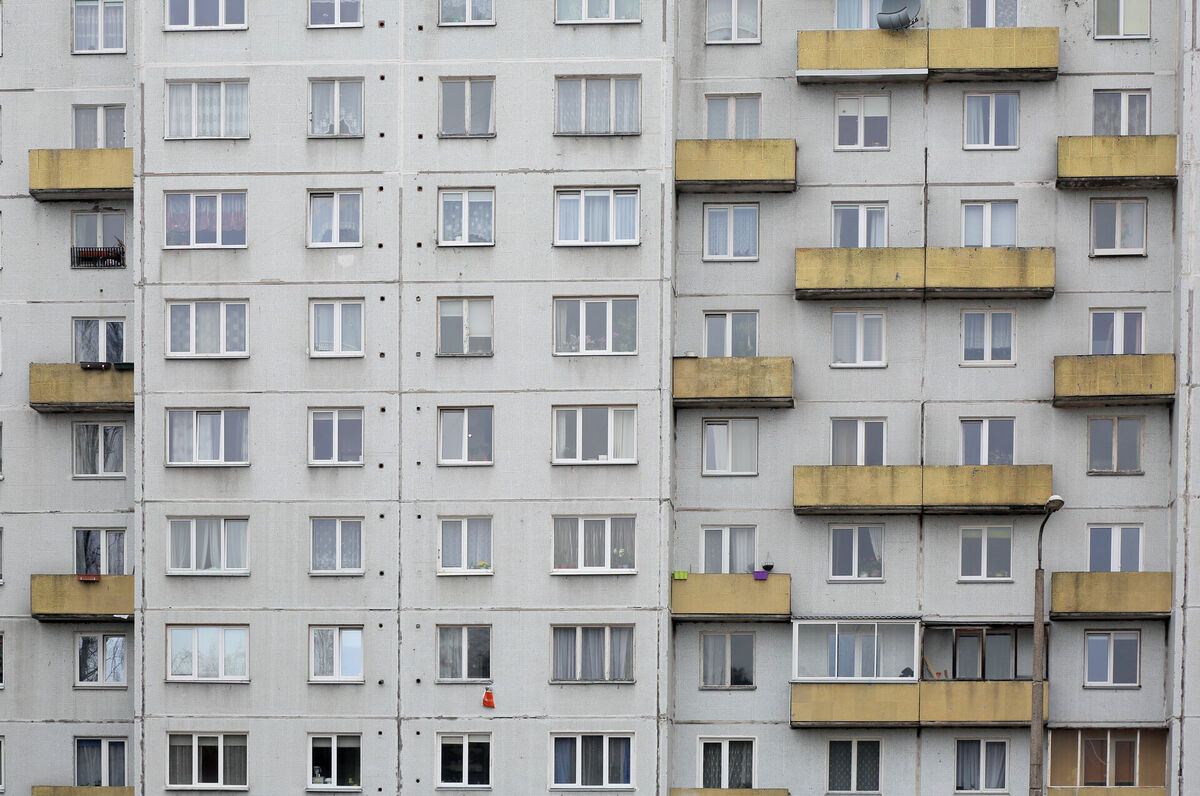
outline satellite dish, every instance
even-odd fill
[[[920,0],[882,0],[881,10],[876,15],[879,28],[887,30],[901,30],[909,27],[915,23],[921,6]]]

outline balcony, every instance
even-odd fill
[[[785,789],[769,789],[757,788],[749,789],[709,788],[670,788],[670,796],[789,796],[789,791]]]
[[[1052,494],[1052,474],[1050,465],[998,465],[994,466],[927,466],[923,468],[922,501],[924,512],[944,514],[963,513],[1043,513],[1046,499]]]
[[[31,575],[30,613],[33,618],[43,621],[132,621],[134,610],[134,582],[132,575],[104,575],[93,581],[81,581],[77,575],[36,575]]]
[[[29,399],[31,408],[43,413],[76,412],[128,412],[134,409],[134,383],[132,370],[118,369],[105,363],[97,363],[101,367],[83,367],[79,363],[47,364],[31,363],[29,367]]]
[[[131,199],[133,194],[133,149],[79,149],[29,150],[29,189],[32,196],[41,201]]]
[[[796,728],[809,727],[844,727],[917,726],[920,722],[919,688],[917,683],[817,682],[791,684],[791,726]]]
[[[32,796],[134,796],[134,787],[96,787],[74,786],[32,786]]]
[[[1050,617],[1054,619],[1114,619],[1169,618],[1172,610],[1172,576],[1170,572],[1054,572],[1052,576]]]
[[[795,295],[796,299],[860,299],[920,297],[924,291],[925,273],[925,250],[921,248],[875,247],[871,248],[821,248],[797,249],[795,253],[796,284]]]
[[[991,80],[1042,81],[1056,80],[1059,63],[1059,36],[1057,28],[998,27],[994,28],[958,28],[929,30],[929,69],[931,79],[961,80],[968,79]]]
[[[928,680],[920,682],[920,722],[922,726],[1020,726],[1030,724],[1032,715],[1032,682],[1027,680]],[[1047,715],[1049,684],[1043,687],[1043,715]]]
[[[925,298],[1048,298],[1053,295],[1055,286],[1055,248],[975,247],[938,248],[925,249]]]
[[[71,247],[71,269],[93,269],[126,268],[125,246],[116,246],[114,247]]]
[[[1058,188],[1077,189],[1110,188],[1142,188],[1173,187],[1177,182],[1176,159],[1176,135],[1157,135],[1153,136],[1075,136],[1058,138]]]
[[[793,506],[795,514],[824,514],[865,513],[873,514],[1040,513],[1051,490],[1051,467],[1046,465],[1001,466],[797,466],[793,468]]]
[[[1175,360],[1173,354],[1125,354],[1115,355],[1059,356],[1054,358],[1054,392],[1053,405],[1059,407],[1169,404],[1174,400],[1176,387]]]
[[[787,621],[791,615],[790,575],[773,573],[764,580],[756,580],[753,574],[688,574],[685,579],[672,580],[671,608],[674,619],[692,621],[708,620],[775,621]]]
[[[675,407],[793,407],[794,403],[792,391],[793,381],[793,360],[789,357],[676,357],[673,363],[673,397]]]
[[[794,139],[738,139],[734,140],[676,140],[676,186],[678,190],[692,192],[788,192],[796,190],[796,143]]]
[[[1169,750],[1167,728],[1126,728],[1106,726],[1093,728],[1051,728],[1050,734],[1047,796],[1167,796]],[[1097,786],[1083,783],[1105,779],[1115,780],[1119,777],[1123,785]],[[1081,746],[1087,751],[1080,755]]]

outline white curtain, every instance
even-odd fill
[[[583,16],[583,0],[557,0],[556,9],[556,19],[559,21],[571,21],[582,20]]]
[[[709,471],[725,471],[729,469],[728,456],[729,428],[728,424],[723,422],[710,422],[705,424],[705,441],[704,468]]]
[[[197,83],[196,89],[197,127],[196,135],[203,137],[216,137],[221,135],[221,83]]]
[[[760,97],[737,97],[735,101],[735,126],[734,137],[738,139],[757,139],[760,134]]]
[[[220,412],[198,412],[196,416],[197,422],[197,448],[196,457],[198,461],[215,461],[219,459],[220,455],[221,425],[221,417]]]
[[[733,253],[735,257],[756,257],[758,253],[758,206],[740,206],[734,208]]]
[[[1016,202],[997,202],[991,204],[991,246],[1016,246]]]
[[[984,246],[984,221],[985,209],[984,205],[965,205],[963,221],[963,246],[978,247]]]
[[[554,629],[553,635],[554,647],[554,669],[553,680],[572,680],[577,679],[576,652],[576,629],[572,627],[559,627]]]
[[[1121,135],[1123,131],[1121,123],[1122,111],[1122,94],[1118,92],[1102,92],[1098,91],[1093,93],[1093,135],[1102,136]]]
[[[630,241],[637,239],[637,229],[638,197],[636,193],[626,193],[615,194],[615,233],[614,240],[621,241]]]
[[[221,305],[217,302],[198,302],[195,306],[195,353],[218,353],[220,349],[221,323],[220,324]]]
[[[990,95],[973,95],[967,97],[967,145],[987,145],[991,144],[990,130],[991,126],[991,116]]]
[[[347,303],[342,305],[342,321],[341,325],[342,339],[342,347],[344,351],[362,351],[362,316],[363,306],[359,303]]]
[[[872,557],[878,561],[878,565],[881,574],[872,576],[881,576],[882,560],[882,546],[883,526],[871,526],[866,529],[868,534],[870,548],[869,552]],[[859,556],[861,561],[868,557],[860,550]],[[868,562],[868,571],[872,567]]]
[[[632,569],[635,565],[635,517],[615,517],[610,520],[610,566],[615,569]]]
[[[363,135],[363,83],[355,81],[339,83],[340,101],[340,112],[338,134],[343,135]]]
[[[220,241],[222,245],[244,245],[246,241],[246,193],[223,193],[221,197],[221,236]]]
[[[244,137],[249,135],[248,116],[248,83],[225,83],[225,128],[224,135],[231,137]]]
[[[730,102],[728,97],[709,97],[706,102],[707,110],[707,139],[729,139],[729,126],[728,111]]]
[[[80,787],[99,787],[103,785],[102,778],[102,742],[98,739],[76,739],[76,785]]]
[[[738,34],[740,38],[755,38],[758,34],[758,0],[735,0],[738,9],[737,20]]]
[[[610,671],[610,679],[617,680],[633,680],[633,627],[612,627],[610,631],[611,660]]]
[[[248,462],[248,431],[247,427],[248,415],[247,410],[225,410],[223,414],[224,422],[224,439],[225,455],[224,462]]]
[[[491,566],[491,518],[468,518],[467,523],[467,559],[466,563],[469,568],[475,568],[482,564],[486,568]]]
[[[611,83],[610,79],[587,79],[585,92],[586,106],[585,132],[591,134],[606,133],[611,131],[611,116],[610,99]]]
[[[852,419],[833,419],[832,424],[832,465],[858,465],[857,443],[857,421]]]
[[[607,567],[606,551],[606,521],[602,519],[583,519],[584,528],[583,561],[583,567]]]
[[[94,107],[74,108],[74,145],[76,149],[95,148],[99,145],[98,119],[99,109]]]
[[[702,786],[706,788],[722,788],[724,784],[722,780],[722,744],[718,742],[707,742],[702,745]]]
[[[462,665],[463,659],[463,637],[462,628],[457,626],[439,628],[439,677],[445,679],[459,679],[463,677]]]
[[[82,362],[94,362],[99,360],[99,321],[78,319],[74,321],[75,343],[75,352],[76,360]]]
[[[168,137],[190,137],[192,133],[192,83],[170,83],[168,87],[168,102],[169,108]]]
[[[708,0],[707,11],[707,24],[706,41],[728,41],[732,39],[733,23],[733,6],[736,0]]]
[[[557,409],[555,413],[555,458],[562,460],[573,460],[578,458],[577,431],[578,413],[574,409]]]
[[[79,475],[98,475],[99,455],[99,425],[90,423],[76,425],[74,437],[75,467],[75,473]]]
[[[866,247],[886,247],[886,208],[878,207],[867,207],[866,211]]]
[[[1019,95],[1015,93],[995,94],[995,111],[996,125],[995,146],[1016,146],[1018,142],[1019,112]]]
[[[1145,203],[1140,202],[1122,202],[1120,206],[1120,247],[1130,249],[1141,249],[1144,245]]]
[[[611,240],[609,227],[611,194],[606,191],[584,191],[584,241],[589,242],[607,242]]]
[[[750,419],[730,420],[730,431],[732,444],[731,453],[731,467],[734,472],[754,472],[757,468],[757,421]]]
[[[734,574],[751,572],[756,569],[755,552],[755,529],[751,527],[730,527],[729,532],[729,572]]]
[[[636,409],[618,409],[613,411],[613,427],[612,431],[613,441],[612,459],[636,459]]]
[[[579,193],[570,192],[558,194],[558,240],[565,242],[575,242],[580,241],[580,197]]]
[[[492,19],[492,0],[471,0],[472,15],[474,20],[488,20]]]
[[[729,252],[728,244],[729,232],[729,208],[717,207],[715,208],[707,208],[707,254],[714,256],[727,256]]]
[[[333,135],[335,131],[334,124],[334,100],[335,84],[331,81],[314,81],[311,85],[311,133],[315,135]]]
[[[191,520],[170,520],[170,569],[191,569]]]
[[[312,524],[312,568],[317,571],[325,571],[337,569],[336,527],[337,521],[332,519],[313,519]]]
[[[728,755],[729,761],[728,788],[751,788],[753,783],[753,741],[732,741],[728,741]]]
[[[246,352],[246,305],[239,303],[225,304],[225,346],[227,352]]]
[[[242,735],[224,735],[223,778],[223,786],[243,786],[247,784],[247,753],[246,736]]]
[[[702,683],[707,686],[726,686],[726,642],[727,636],[723,634],[707,634],[703,637],[702,652]]]
[[[472,243],[492,243],[493,225],[493,194],[489,191],[470,191],[468,195],[468,241]]]
[[[557,83],[558,121],[558,133],[582,133],[582,80],[576,79],[559,79]]]
[[[248,522],[245,520],[229,519],[224,521],[225,533],[224,543],[225,549],[225,567],[229,569],[244,569],[246,565],[246,539]]]
[[[189,462],[193,460],[193,413],[189,411],[171,411],[169,415],[169,462]]]
[[[122,49],[124,45],[124,0],[107,0],[104,4],[104,48],[109,49]]]
[[[310,198],[310,234],[312,243],[331,243],[333,239],[333,218],[334,198],[333,194],[312,194]],[[330,315],[328,319],[329,327],[329,334],[332,335],[332,305],[319,305],[318,310],[328,307]],[[332,345],[332,336],[329,343]]]
[[[457,568],[464,567],[463,549],[462,520],[443,520],[441,532],[441,567],[446,568]]]
[[[332,352],[334,348],[335,328],[334,330],[335,305],[331,304],[322,303],[313,305],[313,347],[316,352]]]
[[[833,362],[837,364],[846,363],[855,363],[857,359],[857,335],[858,317],[857,313],[833,313]]]
[[[988,742],[986,746],[985,777],[985,788],[1000,790],[1005,789],[1006,749],[1006,744],[999,742]]]
[[[339,243],[361,243],[361,193],[343,193],[338,196],[339,220]]]
[[[1128,110],[1127,127],[1124,133],[1130,135],[1145,135],[1149,133],[1148,124],[1148,94],[1131,94],[1127,96]]]
[[[99,3],[95,0],[75,0],[75,51],[82,51],[95,50],[99,48]]]
[[[580,678],[584,680],[600,680],[605,679],[605,628],[601,627],[582,627],[581,668]]]
[[[638,78],[624,79],[615,79],[615,118],[614,133],[636,133],[640,130],[639,109],[639,82]]]

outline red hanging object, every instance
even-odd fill
[[[494,696],[491,688],[486,688],[483,696],[482,703],[483,707],[490,708],[495,708]]]

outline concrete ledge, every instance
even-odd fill
[[[30,613],[33,618],[44,621],[133,621],[135,603],[134,596],[134,581],[132,575],[105,575],[93,582],[80,581],[78,575],[58,575],[36,574],[30,576]]]
[[[925,250],[921,248],[900,247],[845,248],[844,247],[795,249],[795,295],[797,299],[861,299],[911,297],[920,297],[924,290]]]
[[[792,139],[707,139],[705,140],[676,140],[675,163],[676,188],[681,191],[702,192],[786,192],[796,190],[796,141]]]
[[[1173,187],[1177,182],[1176,157],[1177,141],[1174,135],[1150,136],[1064,136],[1058,138],[1058,174],[1057,187],[1072,189],[1113,188],[1150,188]]]
[[[927,466],[923,468],[922,504],[925,513],[1043,513],[1046,499],[1052,494],[1052,469],[1050,465],[1010,465],[976,466],[961,465],[957,466]]]
[[[745,789],[711,788],[670,788],[670,796],[789,796],[789,791],[785,789],[765,789],[761,788]]]
[[[1054,619],[1088,619],[1169,618],[1172,612],[1172,572],[1053,572],[1051,580],[1051,599],[1050,616]]]
[[[29,400],[31,408],[44,413],[67,412],[109,412],[134,411],[134,382],[132,370],[100,369],[84,369],[77,363],[30,363],[29,368]]]
[[[29,150],[29,191],[32,196],[41,201],[125,199],[133,197],[133,149],[79,149]]]
[[[958,79],[1043,81],[1056,79],[1059,66],[1059,35],[1057,27],[1036,28],[1024,27],[998,28],[954,28],[929,30],[929,67],[931,79],[951,80]]]
[[[796,514],[877,513],[890,514],[916,514],[921,512],[922,468],[918,465],[908,466],[797,466],[793,468],[793,509]]]
[[[926,680],[920,683],[920,722],[922,726],[1017,726],[1030,725],[1032,718],[1032,681]],[[1043,686],[1043,715],[1047,715],[1048,707],[1049,682]]]
[[[928,75],[928,31],[924,29],[913,29],[897,32],[869,29],[859,30],[799,30],[797,37],[797,65],[796,78],[801,83],[814,82],[862,81],[877,77],[886,77],[893,79],[924,80]]]
[[[676,357],[673,362],[673,401],[675,406],[789,408],[794,406],[793,390],[793,360],[789,357]]]
[[[32,796],[134,796],[134,787],[94,787],[72,786],[32,786]]]
[[[925,298],[1050,298],[1055,288],[1055,249],[1051,247],[1037,248],[994,247],[931,247],[925,250]]]
[[[1054,358],[1054,391],[1053,406],[1060,407],[1170,404],[1174,401],[1176,386],[1175,357],[1171,354],[1127,354],[1115,355],[1059,356]]]
[[[796,514],[878,513],[882,514],[1039,513],[1044,510],[1044,502],[1051,494],[1051,465],[970,466],[905,466],[797,466],[793,468],[793,509]]]
[[[674,618],[686,620],[726,620],[733,619],[767,621],[786,621],[791,619],[790,574],[771,573],[765,580],[755,580],[752,574],[689,574],[685,580],[672,580],[671,610]]]
[[[919,683],[915,680],[910,683],[829,682],[793,683],[791,687],[791,727],[864,727],[887,726],[919,726],[920,720]]]

